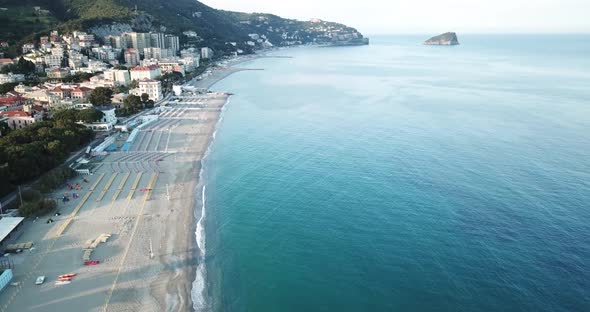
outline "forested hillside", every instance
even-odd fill
[[[207,43],[213,46],[231,42],[245,42],[251,38],[247,35],[254,33],[262,36],[274,45],[284,45],[296,43],[306,43],[326,40],[333,31],[357,32],[356,30],[340,24],[323,22],[304,22],[286,19],[270,14],[250,14],[218,10],[194,0],[0,0],[0,40],[12,43],[19,43],[28,36],[38,36],[52,29],[69,30],[85,30],[98,25],[104,25],[114,22],[129,24],[137,31],[160,31],[164,30],[168,33],[180,34],[185,31],[193,30]]]

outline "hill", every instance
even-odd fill
[[[250,14],[217,10],[195,0],[27,0],[0,0],[0,22],[3,26],[0,30],[0,40],[15,44],[28,36],[39,36],[55,28],[63,31],[78,30],[85,30],[114,23],[122,23],[137,31],[163,31],[180,35],[188,30],[196,32],[203,42],[218,49],[223,49],[227,42],[236,42],[242,46],[255,37],[249,35],[258,34],[260,42],[267,40],[274,45],[282,46],[294,44],[305,44],[315,42],[329,42],[335,34],[346,33],[358,33],[356,29],[340,24],[321,21],[305,22],[287,19],[272,14]]]

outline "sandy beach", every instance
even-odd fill
[[[60,216],[52,217],[54,223],[46,224],[50,216],[42,217],[35,221],[29,220],[20,235],[14,238],[14,242],[34,242],[34,249],[6,257],[13,263],[16,286],[9,286],[0,293],[0,311],[192,311],[191,289],[200,255],[195,239],[196,217],[195,207],[199,207],[202,187],[199,177],[201,162],[209,146],[223,107],[230,95],[219,93],[174,97],[167,107],[161,107],[159,119],[141,130],[129,150],[112,152],[99,162],[92,175],[78,177],[70,182],[82,184],[82,190],[59,189],[52,196],[59,199],[65,193],[77,193],[80,197],[65,203],[59,201]],[[198,87],[207,88],[238,70],[229,67],[214,70],[210,76],[198,82]],[[106,242],[97,244],[91,250],[89,259],[101,261],[97,266],[83,266],[85,253],[93,241],[103,234],[111,235]],[[77,274],[68,285],[56,285],[57,276],[69,273]],[[45,284],[35,285],[36,276],[46,276]]]

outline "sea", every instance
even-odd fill
[[[197,209],[200,222],[198,247],[204,251],[193,293],[196,311],[250,311],[255,312],[294,311],[503,311],[590,311],[590,35],[459,35],[460,46],[423,46],[424,36],[373,36],[369,47],[302,47],[279,50],[239,66],[256,70],[237,73],[215,85],[214,90],[233,92],[204,163],[204,206]]]

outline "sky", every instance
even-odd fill
[[[235,11],[272,13],[283,17],[307,20],[314,18],[343,23],[356,28],[362,32],[372,34],[422,33],[440,33],[448,31],[469,33],[590,33],[590,0],[414,0],[407,1],[391,0],[240,0],[200,0],[206,4],[215,8]]]

